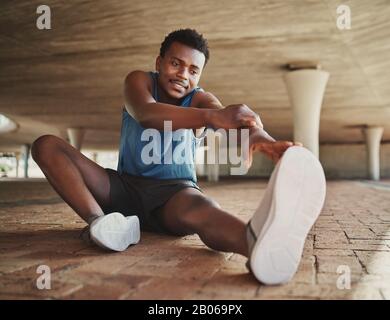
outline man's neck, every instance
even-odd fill
[[[162,89],[157,80],[157,86],[158,102],[170,104],[179,106],[180,104],[181,106],[182,99],[179,99],[173,98],[167,95],[165,91]]]

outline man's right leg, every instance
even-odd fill
[[[50,135],[46,135],[39,138],[33,143],[32,150],[32,155],[34,159],[40,167],[50,183],[57,192],[70,207],[83,219],[90,225],[89,229],[91,238],[95,243],[104,248],[117,251],[123,251],[131,244],[139,243],[140,237],[140,230],[138,216],[133,216],[125,217],[118,211],[105,216],[102,207],[111,206],[110,199],[110,181],[109,176],[105,169],[90,160],[77,150],[60,138]]]
[[[80,152],[62,139],[52,135],[44,135],[35,140],[32,146],[32,156],[47,178],[49,182],[66,203],[84,220],[89,223],[94,219],[104,214],[102,206],[110,205],[110,185],[108,173],[100,166],[86,157]]]

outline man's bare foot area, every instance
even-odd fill
[[[277,141],[273,142],[265,142],[255,143],[250,146],[251,153],[258,152],[262,152],[268,157],[275,162],[277,162],[288,148],[294,146],[302,146],[302,144],[300,143],[294,143],[290,141]]]
[[[251,131],[254,129],[251,129],[249,140],[249,154],[244,154],[245,161],[248,168],[252,165],[253,157],[254,153],[259,152],[263,153],[275,163],[282,157],[285,151],[289,148],[293,146],[303,146],[301,142],[281,141],[265,141],[264,137],[261,133],[260,129],[255,130],[255,132]]]

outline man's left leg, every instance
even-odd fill
[[[195,188],[185,188],[174,195],[165,205],[162,209],[161,216],[165,228],[174,233],[181,236],[196,233],[207,246],[215,250],[221,251],[238,253],[244,256],[248,257],[248,249],[246,237],[246,225],[243,221],[221,209],[218,203]]]

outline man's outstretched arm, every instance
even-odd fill
[[[248,167],[250,167],[252,163],[254,153],[258,152],[262,152],[269,158],[275,162],[277,162],[286,150],[290,147],[295,145],[298,146],[302,146],[300,142],[294,143],[290,141],[277,141],[266,132],[261,121],[260,117],[258,117],[256,126],[246,127],[241,127],[249,129],[249,140],[248,145],[249,149],[244,155],[246,159]],[[224,108],[222,104],[215,96],[207,92],[205,93],[199,93],[193,98],[196,98],[195,103],[196,107],[201,108],[205,108],[220,109]],[[238,143],[242,142],[239,130],[238,139]]]
[[[208,92],[198,92],[193,99],[195,99],[194,103],[196,108],[215,109],[220,110],[225,108],[219,100],[212,94]],[[256,142],[264,141],[265,142],[275,142],[275,139],[270,136],[264,129],[260,116],[253,112],[255,114],[256,122],[255,126],[243,126],[240,128],[251,128],[250,135],[256,136]],[[213,129],[223,128],[223,126],[218,126]],[[238,137],[238,138],[240,142],[240,137]]]
[[[195,129],[207,126],[213,127],[234,128],[239,128],[243,126],[255,126],[257,121],[257,116],[254,112],[244,105],[234,105],[220,110],[216,109],[202,108],[183,108],[179,106],[157,102],[153,97],[151,93],[152,82],[149,75],[142,71],[133,71],[126,77],[124,89],[125,103],[125,107],[128,113],[140,123],[144,128],[154,128],[162,131],[164,127],[164,121],[168,120],[172,121],[172,129],[175,130],[183,128],[190,128]]]

